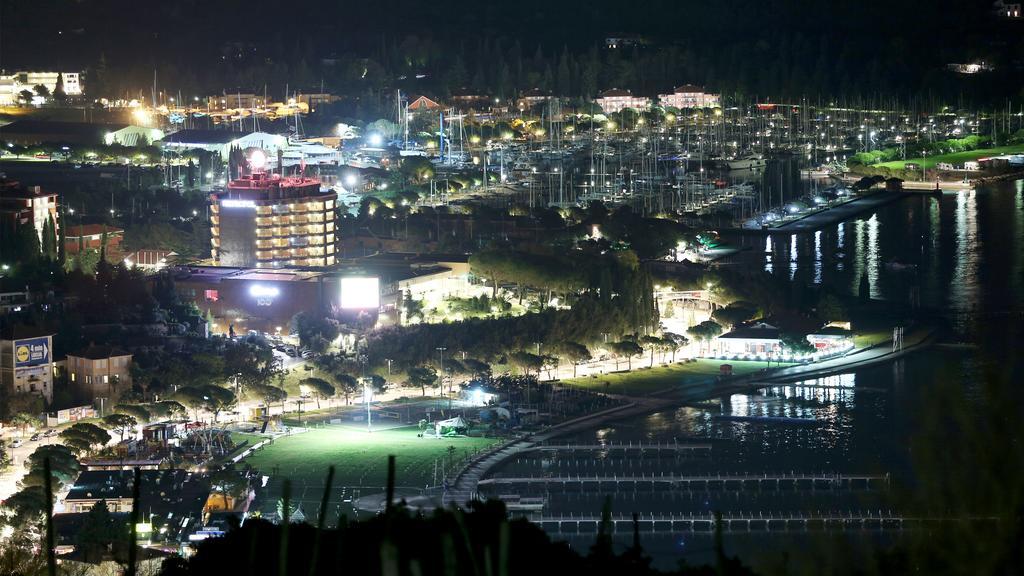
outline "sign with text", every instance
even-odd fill
[[[45,337],[17,340],[14,341],[15,368],[35,366],[48,363],[50,362],[49,338]]]

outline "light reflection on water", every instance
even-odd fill
[[[912,481],[911,440],[919,430],[919,415],[931,391],[929,385],[944,378],[960,378],[971,399],[979,367],[971,356],[946,350],[928,350],[896,363],[791,385],[769,387],[756,393],[727,395],[699,407],[683,407],[580,434],[578,440],[622,442],[706,439],[715,445],[710,457],[647,462],[610,453],[590,456],[591,463],[548,462],[546,471],[572,465],[603,472],[618,466],[658,473],[665,471],[759,473],[786,471],[853,473],[891,473],[896,483]],[[989,321],[988,314],[1020,314],[1024,307],[1024,180],[974,192],[913,197],[816,233],[775,238],[746,237],[736,241],[754,247],[734,258],[744,264],[801,284],[816,284],[855,294],[863,274],[873,297],[906,303],[913,297],[945,314],[960,337],[972,340],[1004,330],[1007,324]],[[681,493],[673,494],[615,494],[612,509],[619,513],[637,512],[778,509],[801,510],[803,506],[840,509],[870,504],[899,507],[885,494],[701,494]],[[549,513],[593,511],[601,506],[602,494],[561,494],[551,490]],[[699,542],[702,536],[645,537],[645,545],[659,560],[678,558],[688,553],[679,542]],[[748,558],[769,539],[776,544],[791,536],[729,536],[732,551]],[[814,419],[815,425],[764,421],[736,421],[720,416]],[[522,461],[501,471],[527,472],[542,470],[537,462]],[[591,537],[579,540],[589,546]]]

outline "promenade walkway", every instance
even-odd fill
[[[905,334],[903,346],[898,350],[893,349],[890,341],[873,347],[855,351],[843,356],[811,364],[780,368],[769,372],[742,376],[723,381],[704,379],[654,395],[643,397],[614,396],[629,402],[620,406],[565,422],[538,433],[513,440],[490,451],[470,462],[458,472],[442,500],[445,505],[452,503],[463,506],[475,498],[480,481],[497,465],[516,454],[535,449],[552,438],[597,427],[606,422],[658,411],[673,406],[703,401],[724,395],[759,389],[771,384],[813,379],[868,366],[892,361],[930,346],[936,339],[935,329],[923,327]]]

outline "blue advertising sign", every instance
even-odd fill
[[[47,337],[14,340],[15,368],[35,366],[48,363],[50,360],[50,351]]]

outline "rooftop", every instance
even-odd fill
[[[91,345],[86,348],[77,352],[67,355],[71,357],[83,358],[93,360],[105,359],[113,357],[131,356],[131,353],[116,347],[101,345]]]
[[[628,90],[626,90],[615,88],[603,91],[599,95],[600,98],[617,97],[629,97],[633,94]]]
[[[749,324],[735,327],[729,332],[721,335],[718,339],[747,339],[778,340],[781,336],[781,330],[774,326],[761,322],[756,322]]]
[[[225,144],[254,133],[250,131],[239,132],[227,130],[201,129],[184,129],[173,133],[164,137],[160,142],[167,143],[192,144]]]
[[[65,236],[69,239],[77,238],[83,236],[87,236],[102,235],[105,231],[108,235],[123,234],[124,230],[119,228],[102,224],[84,224],[80,225],[75,225],[67,227]]]

